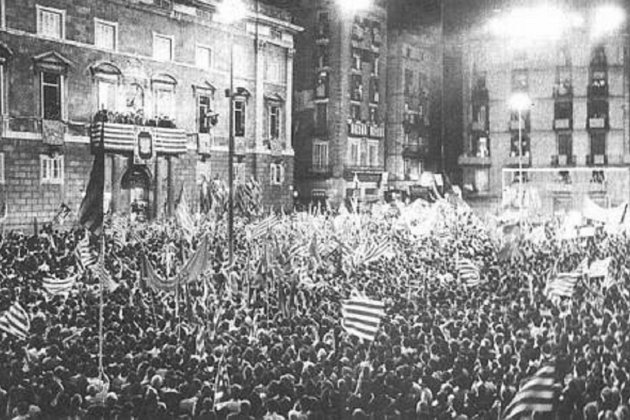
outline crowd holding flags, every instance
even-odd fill
[[[473,262],[469,259],[465,258],[458,258],[456,268],[457,273],[461,282],[462,282],[468,287],[473,287],[477,286],[481,283],[481,279],[479,267]]]
[[[46,292],[47,292],[51,295],[55,295],[68,293],[76,286],[79,274],[74,275],[66,278],[58,278],[50,276],[46,277],[42,280],[42,286]]]

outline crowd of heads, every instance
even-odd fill
[[[415,237],[397,225],[397,216],[341,215],[286,215],[275,237],[248,238],[242,222],[237,224],[236,264],[227,267],[224,227],[220,222],[208,227],[214,259],[212,270],[173,294],[152,290],[142,283],[139,253],[145,252],[162,276],[172,275],[192,253],[199,240],[187,241],[172,221],[128,228],[137,232],[122,243],[107,235],[105,265],[119,287],[103,296],[103,380],[98,380],[100,294],[97,280],[86,274],[72,292],[51,297],[41,288],[44,277],[68,277],[77,270],[74,249],[84,231],[46,229],[35,237],[7,231],[0,244],[0,312],[17,300],[31,315],[31,332],[26,341],[0,332],[0,418],[200,419],[496,419],[509,404],[523,381],[548,362],[557,364],[558,384],[555,413],[542,418],[575,419],[630,419],[630,326],[627,284],[630,237],[599,232],[595,237],[562,242],[555,240],[555,225],[547,225],[547,240],[539,243],[522,240],[518,257],[505,262],[497,259],[497,247],[478,218],[464,213],[426,237]],[[256,263],[266,242],[291,241],[314,226],[323,231],[319,241],[332,241],[332,235],[363,235],[364,242],[388,238],[396,255],[346,270],[338,249],[314,262],[262,270]],[[585,256],[592,260],[611,256],[618,285],[604,290],[584,280],[570,300],[551,301],[543,291],[553,273],[572,270]],[[343,331],[340,306],[354,289],[385,303],[386,313],[374,341],[363,341]],[[482,284],[468,289],[456,278],[456,258],[469,257],[481,267]],[[235,291],[225,270],[240,274]]]

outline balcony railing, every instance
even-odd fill
[[[590,129],[607,129],[608,127],[608,118],[606,117],[589,117],[587,121],[587,127]]]
[[[351,136],[365,137],[369,135],[369,129],[367,124],[362,122],[354,121],[352,121],[348,123],[348,131]]]
[[[587,165],[598,166],[603,166],[608,164],[608,156],[604,154],[596,154],[594,155],[587,155],[586,161]]]
[[[428,153],[428,146],[423,142],[410,142],[403,145],[403,156],[410,158],[420,158],[425,157]]]
[[[576,156],[574,155],[553,155],[551,158],[551,165],[554,166],[571,166],[576,164]]]
[[[570,130],[572,127],[572,119],[568,118],[556,118],[555,120],[554,118],[553,126],[554,130]]]
[[[595,97],[601,97],[599,98],[608,97],[609,95],[609,89],[608,85],[604,85],[606,86],[589,86],[588,89],[588,96],[592,98]]]
[[[136,146],[139,133],[149,133],[153,140],[156,153],[172,154],[181,154],[186,153],[187,147],[187,140],[186,133],[183,129],[158,127],[140,126],[129,124],[123,124],[103,122],[97,122],[92,125],[91,130],[91,142],[93,146],[99,146],[102,139],[104,150],[115,152],[133,152]]]
[[[385,129],[383,125],[369,125],[369,137],[376,138],[384,138],[385,136]]]
[[[331,175],[332,173],[332,165],[328,164],[311,164],[311,165],[308,170],[309,173],[313,175]]]
[[[510,166],[518,166],[520,161],[520,164],[527,166],[531,165],[531,155],[529,154],[525,154],[524,152],[523,156],[519,156],[518,154],[511,154],[505,161],[505,165]]]
[[[528,119],[523,118],[522,117],[521,122],[519,127],[519,123],[518,119],[512,120],[509,121],[509,129],[512,131],[518,131],[520,127],[520,129],[524,131],[528,131],[530,128],[530,124]]]
[[[464,166],[491,166],[492,161],[490,156],[479,156],[472,154],[463,154],[458,157],[458,164]]]

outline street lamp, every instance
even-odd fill
[[[510,109],[517,111],[518,115],[518,132],[519,154],[519,160],[518,164],[519,170],[519,221],[521,220],[523,201],[523,164],[522,160],[523,156],[522,145],[522,133],[523,129],[522,118],[522,113],[530,108],[531,104],[531,100],[527,94],[522,92],[513,94],[509,102]]]
[[[229,190],[228,203],[228,246],[229,264],[232,265],[234,260],[234,173],[233,162],[235,153],[234,136],[234,41],[233,28],[228,28],[230,49],[229,91],[225,93],[229,98],[229,128],[228,151],[228,186]],[[233,25],[247,15],[248,11],[242,0],[224,0],[217,6],[216,20],[227,25]]]

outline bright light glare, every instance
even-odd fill
[[[220,4],[218,4],[217,9],[215,16],[216,20],[222,23],[227,24],[232,24],[246,17],[248,12],[248,8],[242,0],[222,0]]]
[[[566,30],[583,24],[583,19],[578,15],[564,11],[558,8],[546,5],[532,8],[518,8],[491,20],[489,24],[489,30],[496,36],[516,40],[520,43],[526,43],[530,41],[550,40],[551,41],[560,39]]]
[[[591,30],[592,37],[600,37],[611,33],[619,29],[625,21],[626,17],[624,10],[621,7],[613,5],[604,5],[606,6],[601,6],[596,9],[594,15]]]
[[[348,14],[358,12],[369,8],[373,0],[337,0],[337,1],[343,12]]]
[[[527,94],[523,93],[516,93],[511,96],[509,101],[509,105],[511,109],[518,111],[524,111],[530,108],[531,104],[531,100]]]

